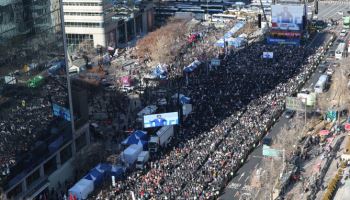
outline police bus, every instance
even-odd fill
[[[339,43],[339,44],[335,52],[335,58],[341,60],[344,55],[345,47],[345,43]]]

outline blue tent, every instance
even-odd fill
[[[201,63],[201,62],[197,60],[193,62],[189,65],[185,67],[184,68],[184,72],[188,73],[192,72],[197,68],[198,68]]]
[[[137,138],[139,138],[141,140],[148,140],[148,137],[147,132],[139,130],[137,130],[132,133],[135,134]]]
[[[104,174],[100,172],[100,171],[95,168],[91,170],[84,178],[88,180],[92,180],[94,183],[94,185],[95,187],[101,185],[103,181],[104,177]]]
[[[153,71],[153,75],[157,77],[158,78],[162,79],[166,79],[167,77],[168,71],[167,73],[167,68],[165,66],[159,65],[158,66],[157,65]]]
[[[96,169],[104,173],[111,171],[112,167],[110,164],[102,163],[101,163],[95,167]]]
[[[189,97],[183,96],[181,97],[180,98],[180,102],[183,104],[189,104],[191,99]]]
[[[111,172],[111,176],[115,176],[117,178],[122,178],[123,174],[125,173],[125,169],[123,167],[119,166],[112,166]]]
[[[143,146],[144,150],[145,149],[147,148],[148,140],[148,136],[146,132],[138,130],[137,130],[129,136],[128,137],[128,138],[123,141],[122,142],[123,145],[128,145],[135,144]]]

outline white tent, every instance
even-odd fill
[[[82,179],[80,181],[76,183],[73,187],[69,189],[69,194],[77,197],[77,199],[87,199],[88,195],[94,190],[94,184],[92,180]]]

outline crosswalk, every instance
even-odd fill
[[[328,0],[324,1],[320,1],[320,3],[325,4],[331,4],[342,5],[349,4],[350,6],[350,1],[345,0],[337,1],[331,1]]]

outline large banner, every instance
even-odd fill
[[[298,46],[300,45],[300,41],[302,40],[298,39],[289,39],[277,38],[267,37],[267,43],[270,44],[279,44],[290,45],[294,45]]]
[[[144,128],[156,127],[170,125],[174,125],[178,124],[179,119],[178,118],[178,112],[172,112],[170,113],[163,113],[159,114],[145,115],[144,118]]]
[[[63,118],[68,121],[72,120],[71,119],[71,117],[69,109],[66,108],[58,105],[56,104],[52,104],[53,108],[53,115],[59,117]]]
[[[273,5],[271,6],[272,10],[272,29],[287,30],[302,30],[302,26],[303,20],[302,20],[304,13],[304,6],[302,5]]]

